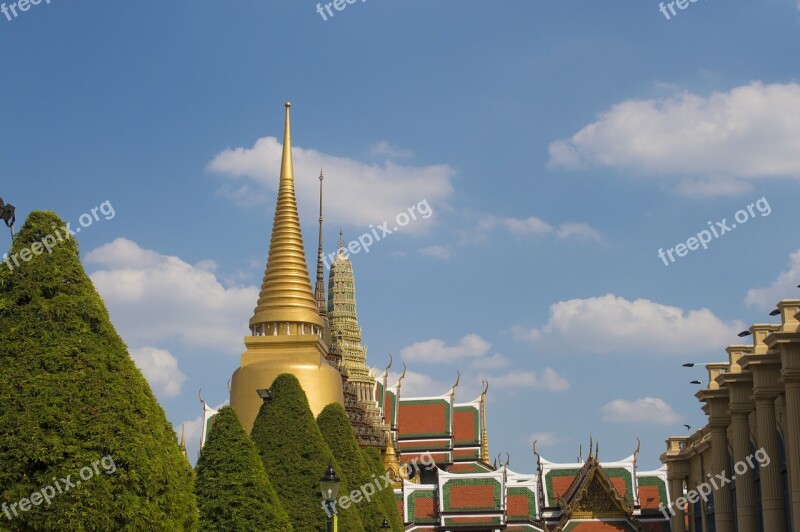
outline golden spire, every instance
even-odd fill
[[[250,321],[251,329],[255,330],[259,324],[287,324],[285,329],[276,325],[277,334],[286,334],[286,330],[293,334],[317,334],[309,328],[297,326],[294,331],[289,327],[288,323],[317,325],[320,329],[323,324],[312,290],[306,262],[295,193],[291,146],[290,117],[290,104],[286,102],[285,129],[278,195],[266,270],[257,306]]]
[[[488,434],[486,423],[486,397],[488,390],[488,380],[483,380],[484,388],[480,400],[480,409],[482,430],[481,439],[481,460],[488,464],[489,457]]]
[[[395,450],[392,431],[390,429],[387,433],[387,446],[384,453],[383,462],[384,470],[389,474],[389,478],[393,481],[393,487],[402,487],[402,478],[400,470],[400,463]]]
[[[325,294],[323,260],[324,256],[323,243],[323,182],[324,178],[322,168],[319,177],[320,184],[319,195],[319,233],[317,271],[315,292],[315,296],[319,313],[321,317],[325,317],[327,313],[327,304]]]
[[[185,426],[186,425],[182,424],[181,429],[181,436],[179,446],[181,453],[187,460],[188,462],[188,456],[185,443]]]

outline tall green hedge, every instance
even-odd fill
[[[329,447],[343,468],[340,475],[345,480],[352,490],[360,490],[361,494],[355,494],[356,498],[362,501],[357,503],[365,528],[370,531],[378,530],[384,519],[392,523],[385,504],[386,496],[380,492],[392,493],[392,485],[385,486],[386,482],[380,475],[373,476],[374,469],[360,449],[353,430],[344,408],[337,403],[326,406],[317,418],[318,425]],[[366,501],[366,495],[370,496],[370,501]],[[398,514],[395,506],[394,513]]]
[[[263,404],[256,419],[251,435],[258,449],[270,479],[277,492],[282,505],[288,514],[296,530],[306,532],[326,529],[326,515],[322,505],[319,482],[331,461],[340,479],[342,469],[327,445],[310,409],[307,398],[298,380],[292,374],[282,374],[275,379],[270,388],[273,398]],[[343,532],[364,532],[358,505],[339,511],[339,530]],[[344,480],[341,485],[341,494],[348,493],[347,484]]]
[[[393,489],[387,488],[378,493],[378,499],[384,509],[387,520],[394,532],[403,532],[405,529],[403,522],[403,518],[399,510]],[[376,448],[368,448],[362,450],[367,464],[370,469],[370,473],[378,477],[383,476],[386,472],[384,468],[381,454]]]
[[[15,507],[19,515],[0,513],[0,530],[196,530],[198,518],[191,467],[179,451],[174,430],[111,323],[106,309],[79,261],[77,242],[67,236],[62,220],[53,212],[33,212],[14,239],[10,255],[17,254],[19,265],[0,263],[0,503]],[[38,496],[39,504],[21,512],[20,501],[49,489],[62,489],[46,505]],[[41,243],[51,244],[49,253]]]
[[[242,426],[233,408],[227,405],[220,410],[210,434],[201,452],[196,468],[195,490],[200,514],[200,529],[205,532],[251,531],[280,532],[293,530],[288,516],[280,505],[274,489],[269,481],[261,459],[254,444]]]

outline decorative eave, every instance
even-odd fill
[[[559,502],[563,513],[560,522],[561,527],[571,519],[618,518],[624,518],[630,521],[636,521],[633,513],[634,509],[616,490],[596,458],[590,458],[583,467],[580,473],[573,483]],[[612,509],[601,511],[594,510],[581,505],[586,498],[590,488],[596,479],[599,483],[602,489],[612,503]]]

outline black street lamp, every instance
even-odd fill
[[[390,529],[391,529],[391,527],[386,519],[383,519],[383,521],[380,527],[381,530]]]
[[[332,526],[334,521],[333,506],[332,504],[336,499],[338,495],[340,484],[340,480],[336,475],[335,471],[332,466],[332,462],[329,462],[329,465],[324,475],[320,480],[320,488],[322,496],[326,503],[327,509],[327,532],[333,532]]]

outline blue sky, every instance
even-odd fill
[[[115,215],[95,221],[78,235],[83,261],[110,309],[111,317],[175,425],[186,422],[191,453],[197,453],[199,387],[212,406],[227,400],[226,382],[236,367],[264,268],[273,214],[285,100],[291,100],[296,178],[308,258],[312,260],[316,239],[316,177],[321,165],[326,172],[326,252],[334,251],[340,225],[349,241],[425,200],[434,215],[411,223],[352,258],[357,280],[358,310],[371,365],[384,367],[390,352],[408,364],[407,393],[445,394],[461,370],[460,401],[477,397],[482,376],[490,380],[489,426],[491,453],[510,452],[514,471],[533,472],[532,438],[548,460],[571,461],[592,433],[600,442],[602,459],[622,459],[642,440],[641,467],[656,469],[665,438],[704,424],[692,381],[704,372],[680,368],[682,362],[720,360],[740,329],[754,322],[769,322],[768,313],[780,297],[796,297],[800,273],[800,245],[793,237],[800,174],[800,87],[797,83],[800,14],[794,0],[697,1],[667,20],[656,2],[438,2],[372,0],[355,2],[325,22],[312,1],[123,3],[52,0],[0,21],[0,46],[4,50],[0,89],[0,197],[16,205],[20,224],[31,210],[52,209],[77,227],[80,216],[108,200]],[[721,237],[666,266],[657,255],[725,219],[761,199],[764,208]]]

